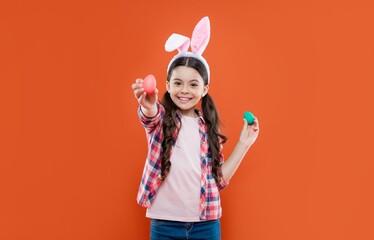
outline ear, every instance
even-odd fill
[[[207,86],[204,86],[202,97],[203,97],[207,94],[209,89],[209,85],[205,85]]]
[[[182,35],[173,33],[168,39],[166,43],[165,44],[165,49],[167,52],[171,52],[177,49],[179,53],[182,53],[187,52],[188,49],[190,45],[190,40],[189,38]]]
[[[168,81],[166,81],[166,86],[167,92],[171,93],[170,92],[170,82]]]
[[[208,17],[203,17],[199,22],[194,29],[191,40],[191,48],[192,52],[202,55],[202,54],[207,46],[208,43],[210,38],[210,22]]]

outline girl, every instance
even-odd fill
[[[165,239],[220,239],[220,218],[222,214],[219,191],[225,188],[237,169],[246,153],[255,141],[259,132],[259,125],[256,117],[253,125],[249,125],[243,118],[243,126],[238,143],[229,158],[224,163],[222,152],[222,144],[226,142],[227,138],[219,132],[219,118],[214,102],[208,93],[210,81],[210,72],[208,63],[201,55],[206,48],[210,35],[209,19],[205,17],[197,25],[194,30],[191,41],[191,52],[186,52],[190,44],[190,39],[178,34],[172,34],[164,46],[168,52],[178,49],[179,53],[170,61],[167,72],[166,91],[161,102],[158,101],[158,92],[157,88],[152,94],[145,94],[143,86],[143,80],[138,78],[132,86],[134,94],[140,105],[138,112],[142,124],[146,131],[149,149],[137,198],[138,204],[147,208],[146,216],[151,219],[150,236],[152,240]]]

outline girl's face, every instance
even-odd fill
[[[173,69],[170,79],[166,86],[167,90],[170,94],[172,100],[177,106],[181,111],[182,114],[186,116],[195,117],[195,107],[199,102],[203,96],[207,94],[209,87],[204,85],[203,79],[196,69],[184,66],[179,66]]]

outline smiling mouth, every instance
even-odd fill
[[[193,98],[179,97],[177,98],[182,102],[187,102],[191,100]]]

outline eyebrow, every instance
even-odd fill
[[[174,78],[173,81],[177,80],[178,81],[184,81],[182,79],[178,78]],[[196,79],[192,79],[187,82],[191,82],[194,81],[198,82],[200,81]]]

